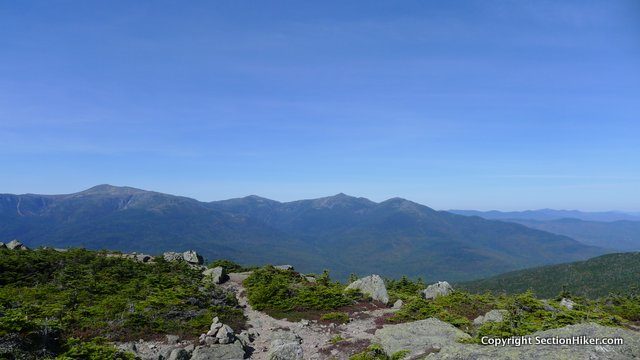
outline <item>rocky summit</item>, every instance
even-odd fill
[[[41,359],[239,360],[243,359],[286,360],[497,359],[631,359],[640,357],[638,297],[619,295],[601,299],[578,298],[566,292],[557,298],[538,299],[530,292],[509,295],[475,294],[466,292],[444,281],[428,285],[419,280],[385,279],[375,274],[360,278],[347,285],[331,279],[329,271],[319,274],[300,273],[292,266],[245,267],[227,260],[217,260],[206,265],[200,253],[190,250],[153,256],[142,253],[94,252],[82,249],[28,249],[13,243],[0,249],[0,358],[32,360]],[[557,343],[550,345],[536,344],[540,340]],[[64,305],[73,300],[74,308]],[[71,272],[75,280],[68,280]]]

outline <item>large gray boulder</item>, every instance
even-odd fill
[[[640,358],[640,333],[621,328],[607,327],[592,323],[584,323],[555,329],[537,332],[528,336],[535,343],[535,338],[554,339],[566,339],[574,337],[586,337],[586,339],[621,338],[625,341],[620,345],[589,345],[583,344],[567,345],[523,345],[519,347],[513,346],[499,346],[467,344],[456,344],[444,347],[436,354],[431,355],[428,359],[484,359],[507,360],[535,360],[539,359],[560,360],[584,360],[599,359],[618,360]]]
[[[347,286],[346,290],[356,289],[366,295],[371,296],[372,299],[379,301],[385,304],[389,303],[389,298],[384,281],[379,275],[371,275],[366,277],[359,279],[353,282]]]
[[[182,260],[183,259],[182,254],[183,253],[171,252],[166,252],[162,255],[165,260],[170,262]]]
[[[226,272],[223,267],[217,267],[204,270],[202,273],[204,277],[204,281],[207,282],[211,282],[215,284],[219,284],[223,283],[226,279]]]
[[[0,249],[5,249],[7,248],[5,243],[4,242],[0,242]]]
[[[382,329],[376,330],[373,342],[381,345],[387,354],[392,354],[404,350],[409,351],[407,358],[412,358],[430,353],[452,344],[456,344],[459,340],[471,338],[470,336],[452,325],[439,320],[435,318],[428,319],[395,325],[385,325]]]
[[[282,331],[274,333],[267,356],[268,360],[303,360],[304,358],[303,349],[301,345],[301,338],[292,332],[286,331]]]
[[[208,346],[200,346],[196,347],[191,356],[191,360],[240,360],[244,359],[245,351],[240,341],[236,340],[235,342],[228,344],[216,344]]]
[[[430,285],[422,291],[422,294],[425,299],[433,299],[439,296],[444,296],[449,294],[454,290],[449,283],[445,281],[440,281]]]
[[[6,244],[6,248],[10,249],[11,250],[29,250],[28,247],[23,244],[19,241],[14,239],[15,240],[13,240]]]
[[[477,326],[483,325],[484,323],[489,322],[501,322],[505,319],[504,318],[508,313],[508,311],[504,310],[498,310],[494,309],[486,313],[485,315],[481,315],[474,319],[473,324]]]
[[[278,266],[274,266],[274,268],[281,270],[294,270],[294,267],[291,265],[276,265]]]
[[[183,260],[190,264],[197,265],[202,265],[203,263],[203,257],[196,252],[192,250],[187,251],[183,252],[182,257],[183,255]]]

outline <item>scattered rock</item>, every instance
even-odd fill
[[[227,344],[232,342],[235,338],[232,328],[227,325],[223,324],[217,332],[215,336],[220,344]]]
[[[422,291],[422,293],[425,299],[433,299],[439,296],[444,296],[449,294],[454,290],[449,283],[445,281],[440,281],[430,285]]]
[[[379,275],[371,275],[366,277],[359,279],[347,286],[346,290],[352,289],[356,289],[362,292],[363,294],[371,296],[372,299],[387,304],[389,300],[389,298],[384,281]]]
[[[294,267],[291,265],[276,265],[278,266],[274,266],[274,268],[281,270],[294,270]]]
[[[245,356],[245,351],[239,339],[234,342],[229,344],[217,344],[209,346],[199,346],[195,348],[191,356],[191,360],[242,360]]]
[[[496,347],[471,344],[455,344],[442,348],[439,353],[431,355],[428,359],[492,359],[499,360],[522,359],[578,360],[589,359],[603,359],[618,360],[640,358],[640,334],[634,331],[613,327],[607,327],[592,323],[582,323],[561,328],[537,332],[528,336],[535,344],[535,338],[561,338],[584,337],[588,339],[603,338],[624,338],[623,344],[617,345],[588,345],[584,344],[568,345],[523,345],[519,347],[513,346]]]
[[[196,252],[192,250],[191,250],[183,252],[182,254],[183,260],[190,264],[198,265],[202,265],[203,263],[203,257]]]
[[[270,360],[304,360],[303,349],[301,345],[301,338],[295,334],[290,332],[283,331],[275,333],[271,342],[267,357]]]
[[[181,253],[173,252],[166,252],[162,255],[165,260],[170,262],[182,260],[183,258]]]
[[[168,344],[173,345],[177,344],[180,338],[179,336],[175,335],[166,335],[167,343]]]
[[[505,310],[495,310],[495,309],[488,312],[483,316],[483,315],[478,316],[473,322],[474,325],[479,326],[487,322],[501,322],[504,320],[504,316],[508,314],[509,313]]]
[[[570,299],[566,298],[562,298],[560,302],[560,306],[562,306],[569,310],[573,310],[573,309],[576,304],[575,302]]]
[[[168,358],[166,359],[171,360],[189,360],[190,356],[188,352],[185,349],[181,348],[177,348],[173,350],[172,350]]]
[[[11,250],[28,250],[30,249],[19,241],[14,239],[5,245],[6,247],[7,248]]]
[[[401,309],[403,305],[403,301],[401,299],[397,299],[399,300],[395,301],[393,305],[393,309]]]
[[[226,280],[227,276],[226,272],[223,267],[218,267],[204,270],[202,273],[205,281],[209,281],[215,284],[220,284],[224,282]]]
[[[395,325],[385,325],[382,329],[378,329],[375,333],[373,341],[379,343],[388,354],[392,354],[402,350],[410,351],[406,358],[414,358],[428,353],[447,345],[456,344],[459,340],[468,339],[470,336],[452,325],[434,318]]]

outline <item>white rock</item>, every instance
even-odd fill
[[[389,298],[384,281],[379,275],[371,275],[366,277],[359,279],[348,285],[345,290],[356,289],[364,294],[369,296],[373,299],[381,302],[387,305]]]
[[[576,304],[575,302],[570,299],[566,298],[562,298],[560,304],[560,306],[562,306],[570,310],[574,310],[573,309]]]
[[[449,294],[454,290],[449,283],[445,281],[440,281],[430,285],[422,291],[423,297],[426,299],[433,299],[439,296],[444,296]]]

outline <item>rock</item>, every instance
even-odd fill
[[[276,265],[278,266],[274,266],[274,268],[281,270],[294,270],[294,267],[291,265]]]
[[[219,318],[220,317],[216,316],[212,319],[212,324],[219,323]]]
[[[316,283],[317,281],[315,277],[311,276],[305,276],[305,280],[308,282],[312,283]]]
[[[0,249],[5,249],[7,248],[5,244],[6,243],[0,242]]]
[[[303,349],[301,345],[301,338],[292,332],[284,331],[274,333],[267,356],[267,359],[272,360],[303,360],[304,358]]]
[[[171,262],[176,261],[183,260],[183,258],[181,253],[173,252],[166,252],[163,254],[163,258],[167,261]]]
[[[543,301],[543,306],[544,310],[552,312],[557,312],[558,310],[554,307],[549,304],[548,301],[544,300]]]
[[[170,354],[167,359],[168,360],[188,360],[190,356],[189,355],[189,354],[185,349],[181,348],[177,348],[173,350],[172,350]]]
[[[195,348],[196,347],[192,344],[190,344],[186,346],[185,345],[184,350],[187,351],[189,353],[193,352]]]
[[[640,358],[640,333],[620,328],[602,326],[594,323],[582,323],[561,328],[537,332],[528,336],[534,344],[536,337],[549,339],[558,338],[586,337],[587,339],[620,338],[624,340],[623,344],[617,345],[589,345],[583,344],[569,345],[523,345],[519,347],[513,346],[496,347],[471,344],[456,344],[442,348],[439,353],[430,355],[428,359],[486,359],[505,360],[518,359],[533,360],[537,359],[562,360],[608,359],[617,360]]]
[[[143,254],[136,254],[134,258],[136,261],[145,263],[150,261],[153,258],[149,255]]]
[[[190,264],[198,265],[202,265],[203,263],[203,257],[196,252],[192,250],[190,250],[182,253],[183,260]]]
[[[381,302],[387,305],[389,298],[384,281],[379,275],[371,275],[366,277],[359,279],[347,286],[346,290],[352,289],[356,289],[360,291],[364,294],[369,296],[373,299]]]
[[[445,281],[441,281],[430,285],[422,291],[422,293],[425,299],[434,299],[435,297],[448,295],[454,290],[449,283]]]
[[[470,338],[469,335],[449,324],[434,318],[395,325],[385,325],[382,329],[378,329],[375,333],[373,342],[380,344],[387,354],[393,354],[402,350],[407,350],[409,353],[406,358],[414,358],[428,353],[434,349],[438,349],[451,344],[457,344],[457,341]]]
[[[217,323],[213,322],[215,323],[212,323],[210,329],[207,333],[207,335],[211,336],[215,336],[220,328],[224,325],[218,322]]]
[[[220,343],[220,339],[214,336],[207,335],[204,339],[203,344],[208,346]],[[225,344],[229,342],[227,341],[225,341]]]
[[[216,334],[216,338],[217,338],[220,344],[225,344],[233,342],[235,338],[234,333],[232,328],[227,325],[223,324],[217,332]]]
[[[218,266],[220,267],[216,267],[204,270],[202,273],[205,281],[209,281],[215,284],[220,284],[224,282],[226,280],[227,276],[226,272],[223,267]]]
[[[495,309],[488,312],[483,316],[483,315],[478,316],[473,322],[474,325],[479,326],[487,322],[501,322],[504,320],[504,316],[508,314],[508,311],[504,310],[495,310]]]
[[[191,360],[240,360],[244,359],[245,351],[240,341],[237,340],[230,344],[218,344],[210,346],[199,346],[195,348],[191,356]]]
[[[562,306],[569,310],[573,310],[573,309],[576,304],[575,302],[570,299],[566,298],[562,298],[560,302],[560,306]]]
[[[173,345],[178,343],[180,337],[176,335],[166,335],[167,344]]]
[[[393,309],[401,309],[403,305],[403,301],[400,299],[398,299],[393,305]]]
[[[7,248],[11,250],[28,250],[30,249],[19,241],[14,239],[5,245],[6,247]]]

